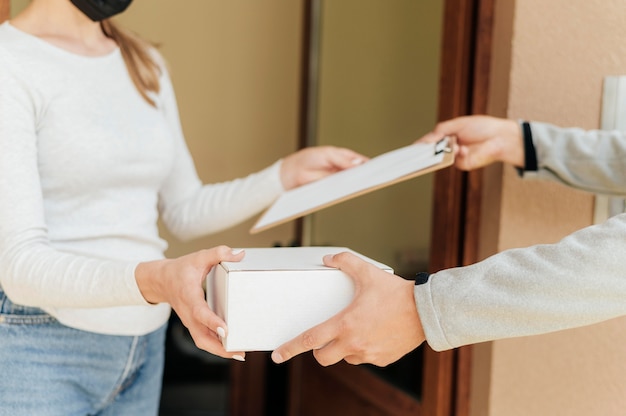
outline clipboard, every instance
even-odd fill
[[[250,230],[250,234],[255,234],[273,227],[370,192],[450,166],[454,161],[454,154],[452,148],[454,137],[446,136],[437,142],[433,143],[414,143],[377,156],[360,165],[341,171],[318,180],[290,190],[282,194],[262,215]]]

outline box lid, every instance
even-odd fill
[[[238,262],[221,262],[222,267],[228,272],[247,271],[261,271],[270,270],[274,271],[283,270],[309,270],[334,269],[323,265],[323,256],[330,254],[336,254],[342,252],[349,252],[360,257],[369,262],[384,270],[391,270],[390,267],[364,256],[345,247],[336,247],[316,246],[314,247],[281,247],[279,251],[274,248],[246,248],[244,258]]]

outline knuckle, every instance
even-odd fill
[[[337,253],[334,257],[336,260],[344,262],[348,260],[350,257],[350,253],[346,252],[339,252],[341,253]]]
[[[313,349],[317,347],[318,347],[318,338],[311,332],[313,331],[308,331],[302,334],[302,344],[305,348],[309,349]]]
[[[369,362],[379,367],[387,367],[392,361],[384,357],[380,356],[371,356],[373,357],[369,358]]]
[[[364,364],[362,363],[368,362],[353,356],[349,356],[344,358],[344,362],[345,360],[348,364],[355,365]]]
[[[363,345],[358,339],[354,339],[349,342],[346,346],[347,351],[349,351],[351,355],[362,356],[366,355],[366,351],[363,347]]]
[[[231,251],[229,247],[225,245],[218,245],[220,246],[216,246],[215,249],[218,255],[220,256],[224,256],[228,254]]]
[[[199,320],[203,315],[203,308],[198,305],[192,305],[190,309],[191,315],[194,320]]]
[[[191,332],[190,331],[190,335],[195,345],[200,349],[207,351],[208,347],[207,343],[203,337],[198,337],[195,333]]]
[[[338,322],[338,333],[342,334],[345,338],[355,340],[353,339],[357,339],[358,334],[357,334],[360,322],[359,318],[350,313],[345,313],[341,315],[341,318]],[[353,330],[357,327],[357,331]]]

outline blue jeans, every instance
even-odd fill
[[[158,330],[145,336],[112,336],[93,333],[66,327],[40,309],[20,306],[12,303],[0,289],[0,415],[22,416],[127,415],[158,415],[164,359],[165,325]]]

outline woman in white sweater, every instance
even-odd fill
[[[0,415],[156,414],[159,400],[166,323],[173,306],[199,347],[219,356],[244,360],[244,353],[226,353],[218,339],[228,330],[224,322],[208,309],[201,283],[211,267],[223,260],[236,261],[244,255],[221,246],[174,259],[164,259],[165,242],[158,236],[157,221],[159,216],[176,237],[187,239],[224,229],[248,218],[266,208],[281,192],[351,166],[364,157],[347,149],[331,147],[308,148],[288,156],[262,171],[232,182],[204,185],[199,179],[182,134],[174,92],[161,56],[143,40],[115,25],[108,17],[123,11],[131,0],[33,0],[21,14],[0,26],[0,371]]]

